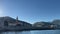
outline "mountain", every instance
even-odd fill
[[[60,25],[60,19],[56,19],[52,21],[53,24]]]
[[[60,19],[56,19],[51,22],[54,24],[55,24],[57,29],[60,29]]]
[[[45,28],[51,25],[51,23],[47,22],[37,22],[33,24],[34,27],[43,28]]]

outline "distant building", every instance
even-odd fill
[[[23,21],[18,20],[18,15],[16,19],[14,19],[8,16],[5,17],[0,17],[0,28],[6,28],[10,26],[19,26],[21,28],[31,28],[33,26],[31,24]]]
[[[11,26],[15,26],[21,23],[18,22],[18,16],[17,16],[16,20],[13,24],[13,21],[12,23],[8,21],[8,25]]]

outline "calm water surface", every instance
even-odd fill
[[[33,31],[27,31],[15,32],[0,32],[0,34],[60,34],[60,30],[35,30]]]

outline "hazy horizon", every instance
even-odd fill
[[[15,18],[16,18],[17,15],[19,18],[19,20],[25,21],[31,23],[42,21],[51,21],[55,19],[60,19],[60,0],[0,0],[0,17],[3,16],[9,16]]]

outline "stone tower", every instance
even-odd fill
[[[18,24],[18,15],[16,18],[16,24]]]

